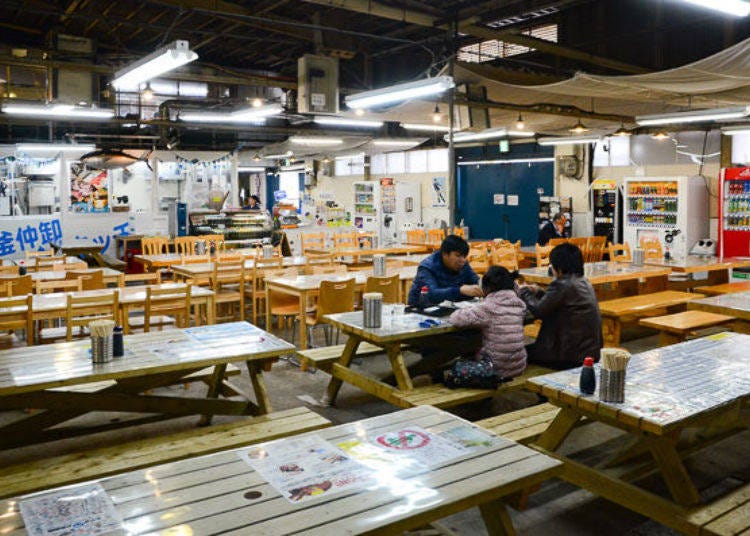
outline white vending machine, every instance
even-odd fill
[[[380,179],[382,204],[382,212],[380,220],[380,244],[390,244],[405,241],[405,234],[404,229],[414,227],[421,222],[421,187],[420,183],[398,182],[391,178]]]
[[[382,212],[381,203],[381,189],[379,181],[363,181],[354,183],[354,200],[353,221],[354,227],[361,231],[368,232],[373,232],[378,238],[379,244],[380,222]]]
[[[623,240],[633,248],[638,247],[643,237],[658,237],[664,252],[669,251],[671,256],[677,260],[684,260],[695,243],[699,240],[708,236],[708,192],[705,180],[699,176],[683,177],[634,177],[625,179],[625,215]]]

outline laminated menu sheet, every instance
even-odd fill
[[[19,508],[28,534],[32,536],[95,536],[101,534],[124,534],[122,520],[111,499],[100,484],[96,483],[70,487],[58,492],[36,496],[19,502]]]

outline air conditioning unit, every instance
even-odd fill
[[[338,114],[339,110],[338,65],[338,58],[306,54],[298,60],[298,113]]]
[[[54,84],[55,98],[61,102],[69,104],[82,102],[91,103],[95,100],[93,90],[93,78],[92,73],[59,68],[55,70]],[[56,39],[56,49],[65,52],[73,52],[77,57],[94,60],[94,44],[93,39],[63,34],[57,34]]]

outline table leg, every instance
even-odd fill
[[[212,325],[216,323],[216,318],[215,299],[213,294],[207,297],[206,306],[206,325]]]
[[[342,366],[348,368],[355,355],[361,341],[361,339],[354,334],[350,334],[348,338],[343,352],[338,362]],[[327,388],[327,392],[321,401],[325,405],[333,405],[342,384],[342,380],[332,376],[332,377]]]
[[[683,505],[696,504],[700,502],[700,497],[671,439],[666,437],[660,437],[646,436],[644,439],[655,460],[663,478],[676,502]]]
[[[399,342],[386,347],[386,351],[397,382],[398,387],[402,391],[409,391],[413,389],[413,385],[407,369],[405,363]]]
[[[263,368],[262,363],[255,361],[247,361],[247,365],[253,387],[259,414],[267,414],[271,412],[272,408],[267,390],[262,373]]]
[[[554,420],[550,424],[535,443],[535,445],[545,450],[552,452],[558,448],[582,417],[579,413],[569,408],[561,408]]]
[[[516,534],[512,521],[505,504],[499,499],[497,499],[481,505],[480,504],[479,508],[489,536],[511,536]]]
[[[271,320],[272,322],[271,313],[271,293],[267,283],[265,283],[266,286],[264,303],[265,305],[265,324],[264,326],[267,331],[271,332]],[[300,339],[302,341],[302,335]]]
[[[221,391],[224,376],[227,366],[225,363],[220,365],[216,365],[212,374],[207,393],[206,398],[217,398]],[[212,418],[212,414],[205,414],[200,417],[199,426],[205,426],[210,425]]]
[[[302,290],[299,294],[299,312],[298,319],[300,339],[300,349],[307,349],[308,347],[307,335],[306,316],[307,301],[308,293]],[[266,327],[267,331],[270,328]]]
[[[619,346],[621,335],[621,323],[619,318],[609,317],[602,317],[602,328],[604,344],[605,347],[614,347]]]

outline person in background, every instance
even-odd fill
[[[603,344],[601,315],[593,287],[584,276],[584,266],[582,253],[578,247],[564,242],[550,251],[550,265],[554,279],[545,292],[535,285],[518,287],[518,295],[525,303],[530,313],[542,322],[536,342],[527,347],[528,362],[559,370],[581,366],[584,358],[590,356],[598,362]]]
[[[566,220],[564,214],[557,212],[559,213],[554,214],[552,220],[547,222],[539,231],[537,242],[540,246],[544,246],[548,244],[549,240],[555,238],[560,238],[564,237],[564,233]]]
[[[438,304],[444,301],[460,301],[483,296],[482,291],[478,284],[479,278],[467,261],[469,246],[465,240],[455,235],[449,235],[443,241],[439,250],[433,253],[420,263],[408,295],[408,305],[418,306],[421,290],[425,285],[428,290],[428,299],[431,304]]]
[[[482,291],[478,284],[479,278],[467,262],[469,247],[466,241],[455,235],[449,235],[443,241],[439,250],[433,253],[419,264],[408,298],[408,305],[418,306],[421,289],[427,286],[429,304],[438,304],[446,300],[453,301],[461,301],[483,296]],[[430,337],[420,338],[411,346],[422,355],[422,360],[408,368],[411,376],[430,373],[434,382],[443,382],[443,369],[461,356],[468,357],[474,356],[481,346],[482,338],[480,329],[465,329],[457,332]],[[392,377],[383,381],[393,381]]]
[[[250,195],[246,200],[246,204],[241,208],[244,210],[261,210],[260,203],[260,198],[256,195]]]
[[[452,312],[449,322],[457,327],[476,327],[482,330],[482,346],[472,360],[460,360],[454,364],[448,375],[447,385],[458,387],[495,387],[502,379],[509,379],[522,374],[525,369],[527,356],[524,341],[523,323],[526,313],[526,305],[515,293],[515,282],[519,272],[509,272],[506,268],[492,265],[482,279],[482,289],[485,296],[483,302]]]

